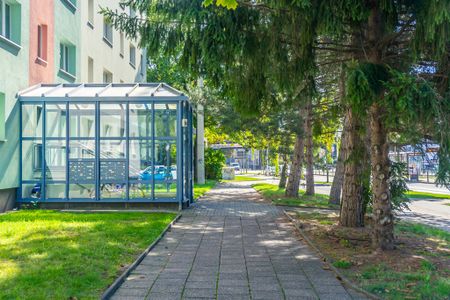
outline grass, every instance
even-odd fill
[[[259,181],[262,179],[260,178],[253,177],[242,175],[236,175],[234,180],[223,180],[223,182],[234,182],[236,181],[240,182],[251,181]]]
[[[450,195],[444,194],[435,193],[423,192],[412,191],[408,191],[406,194],[408,198],[413,199],[450,199]]]
[[[312,196],[304,195],[304,191],[300,190],[299,192],[300,194],[298,198],[285,197],[285,189],[281,189],[276,185],[263,183],[251,185],[252,187],[262,194],[265,198],[271,201],[275,204],[280,205],[295,206],[299,207],[304,206],[310,207],[325,208],[333,208],[337,207],[328,203],[328,195],[322,194],[316,194]]]
[[[338,214],[334,213],[306,212],[291,213],[296,216],[304,232],[321,250],[345,276],[366,290],[384,299],[447,299],[450,294],[450,233],[446,231],[425,225],[400,221],[395,227],[396,245],[397,249],[393,251],[380,251],[374,252],[371,247],[370,235],[371,229],[371,222],[369,218],[366,219],[366,227],[355,229],[338,226]]]
[[[204,184],[194,184],[194,199],[196,199],[200,197],[213,188],[217,183],[217,181],[213,180],[206,180],[206,183]]]
[[[133,262],[139,254],[159,236],[162,231],[174,218],[176,214],[159,213],[76,213],[37,210],[33,211],[22,211],[0,215],[0,299],[98,299],[104,289],[110,285],[126,266]]]

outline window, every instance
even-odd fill
[[[123,59],[124,55],[124,33],[122,32],[120,32],[120,55]]]
[[[75,46],[67,44],[60,44],[60,71],[62,71],[62,73],[66,75],[70,75],[70,77],[74,77],[76,73],[75,66],[75,58],[76,54],[75,50]],[[72,80],[75,78],[71,78]]]
[[[134,18],[136,16],[136,12],[131,6],[130,9],[129,14],[131,18]]]
[[[90,25],[92,29],[93,28],[94,22],[94,0],[88,0],[88,25]]]
[[[39,58],[45,61],[47,60],[47,26],[45,25],[38,25],[38,45],[37,54],[38,58]]]
[[[94,62],[92,58],[90,57],[88,57],[88,82],[91,83],[94,81],[93,78],[94,66]]]
[[[136,62],[136,48],[132,45],[130,45],[130,65],[134,68],[135,68]]]
[[[103,73],[103,82],[106,83],[112,83],[113,79],[113,74],[107,70],[104,70]]]
[[[140,64],[141,62],[140,69],[140,74],[143,75],[145,74],[145,68],[146,68],[144,56],[142,53],[140,56]]]
[[[5,139],[5,132],[6,134],[5,127],[5,94],[0,92],[0,141],[4,141]]]
[[[105,18],[104,17],[103,33],[103,37],[105,42],[111,46],[112,46],[113,40],[113,32],[111,23]]]
[[[76,0],[62,0],[62,1],[67,7],[69,9],[73,12],[77,11],[76,10]]]
[[[16,44],[20,44],[20,34],[21,34],[20,30],[21,22],[21,5],[14,1],[10,1],[6,2],[5,0],[0,0],[0,35],[7,40]]]

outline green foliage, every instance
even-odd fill
[[[222,179],[222,169],[225,164],[226,160],[226,159],[223,153],[219,150],[215,150],[211,148],[207,148],[205,152],[205,170],[206,178],[214,180],[218,180]]]
[[[334,262],[333,261],[333,266],[337,268],[346,269],[350,268],[352,265],[352,263],[346,260],[342,259]]]
[[[410,201],[406,194],[409,190],[406,183],[405,175],[404,175],[407,171],[407,165],[404,163],[395,162],[391,162],[389,178],[390,178],[389,185],[391,196],[391,200],[392,206],[394,210],[399,211],[406,209],[408,209],[408,204]]]
[[[231,9],[236,9],[238,5],[237,1],[235,0],[216,0],[215,3],[216,5],[226,7],[224,8]],[[213,4],[214,0],[204,0],[204,5],[207,6]]]

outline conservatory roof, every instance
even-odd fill
[[[41,98],[41,100],[59,99],[60,100],[74,98],[87,100],[91,98],[105,99],[117,98],[133,100],[137,99],[148,98],[174,99],[183,100],[188,98],[181,92],[164,83],[117,83],[93,84],[75,83],[73,84],[39,84],[31,87],[18,93],[17,96],[22,100]]]

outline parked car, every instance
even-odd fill
[[[168,171],[167,167],[162,165],[157,165],[156,167],[155,165],[154,176],[154,180],[157,181],[170,180],[174,179],[173,176],[172,171],[170,166]],[[151,175],[152,170],[152,166],[147,167],[147,168],[140,172],[139,177],[140,180],[151,180],[152,176]]]
[[[230,167],[234,168],[236,172],[240,172],[240,164],[236,162],[235,163],[231,163],[230,166]]]

